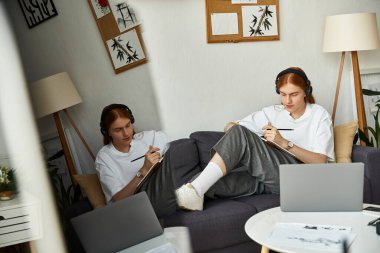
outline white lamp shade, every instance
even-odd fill
[[[83,102],[67,72],[63,72],[48,77],[35,82],[31,84],[30,89],[33,107],[36,117],[39,118],[49,115],[77,104]]]
[[[354,14],[348,14],[329,16],[326,19],[323,46],[323,52],[330,52],[357,51],[364,50],[371,50],[379,48],[380,46],[378,30],[376,17],[376,13],[356,13]]]

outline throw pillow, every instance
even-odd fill
[[[77,182],[88,198],[91,204],[94,209],[97,208],[102,207],[106,205],[106,202],[105,197],[100,184],[97,174],[83,174],[81,175],[77,174],[73,176],[75,177],[74,178]]]
[[[339,163],[350,163],[352,162],[351,157],[352,153],[353,141],[356,133],[357,127],[357,120],[354,120],[354,121],[339,125],[334,127],[334,140],[335,150],[336,162]]]

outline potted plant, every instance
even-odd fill
[[[359,132],[359,138],[365,142],[367,146],[375,147],[380,148],[380,124],[379,120],[380,104],[380,99],[376,102],[375,106],[377,107],[377,111],[373,114],[375,125],[374,127],[368,127],[368,129],[372,136],[368,136],[368,137],[359,129],[358,134]],[[371,96],[375,96],[380,95],[380,91],[374,91],[366,89],[362,89],[364,95]]]
[[[11,168],[4,166],[0,166],[0,200],[7,200],[12,199],[17,190],[17,186],[15,174],[15,170]]]

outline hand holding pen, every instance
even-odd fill
[[[278,128],[274,127],[269,121],[268,124],[263,126],[262,131],[263,129],[263,136],[268,140],[276,143],[282,146],[286,146],[287,144],[287,140],[283,138],[279,131],[284,130],[284,129],[285,128],[276,129]],[[294,130],[292,129],[285,129],[286,130]]]
[[[278,133],[278,131],[269,121],[268,124],[263,126],[262,128],[263,132],[263,135],[267,140],[275,142],[275,141],[277,138],[279,134],[281,139],[282,137],[280,133]]]
[[[142,168],[141,169],[143,175],[145,175],[145,174],[149,169],[150,168],[160,160],[160,154],[158,151],[161,149],[157,147],[154,147],[150,145],[148,150],[146,154],[131,160],[131,162],[134,162],[140,159],[145,157],[144,163]]]
[[[149,146],[149,150],[148,151],[145,155],[145,159],[143,167],[147,169],[147,170],[150,168],[160,160],[160,153],[157,151],[161,150],[157,147]]]

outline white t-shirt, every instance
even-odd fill
[[[107,203],[111,200],[112,196],[124,188],[135,176],[137,172],[143,165],[145,158],[142,158],[133,162],[130,161],[145,154],[148,150],[150,145],[161,148],[160,149],[161,156],[165,152],[168,147],[168,141],[165,133],[158,131],[144,131],[134,135],[129,152],[127,153],[121,152],[116,149],[112,143],[109,144],[102,147],[98,153],[96,158],[95,165]]]
[[[244,126],[253,132],[259,135],[263,134],[262,127],[270,122],[275,128],[286,128],[295,129],[292,131],[280,131],[281,135],[286,139],[293,142],[296,145],[309,151],[326,155],[329,161],[335,161],[333,130],[331,118],[328,112],[320,105],[307,103],[305,112],[300,118],[296,119],[292,118],[289,112],[281,105],[277,105],[266,107],[259,111],[253,113],[242,119],[237,121],[240,125]]]

